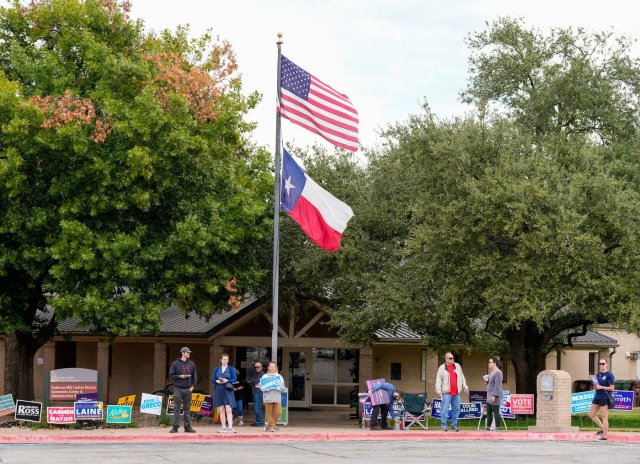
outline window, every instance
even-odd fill
[[[401,380],[401,368],[402,364],[400,363],[391,363],[391,375],[390,373],[391,380]]]
[[[594,375],[597,373],[598,353],[596,352],[590,352],[589,355],[589,364],[588,369],[589,375]]]
[[[349,404],[352,390],[357,389],[359,366],[359,351],[348,349],[314,348],[312,352],[312,404],[321,405],[334,405]]]

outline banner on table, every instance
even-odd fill
[[[478,419],[482,418],[483,406],[481,402],[475,402],[473,403],[461,403],[460,407],[460,414],[458,419]],[[432,418],[440,419],[442,414],[441,409],[442,399],[435,399],[432,401],[431,414]],[[452,419],[451,418],[452,409],[450,404],[448,412],[448,419]]]
[[[76,422],[75,411],[75,407],[47,407],[47,423],[52,424],[72,424]]]
[[[132,406],[128,405],[107,405],[107,423],[120,424],[131,424]]]
[[[16,402],[15,418],[17,420],[32,422],[40,422],[41,418],[42,407],[42,403],[20,400]]]
[[[154,395],[145,393],[142,393],[140,409],[141,413],[157,415],[161,415],[162,409],[162,403],[163,397],[158,395]]]

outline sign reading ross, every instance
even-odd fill
[[[0,416],[6,415],[13,414],[15,410],[15,405],[12,394],[8,394],[0,396]]]
[[[534,394],[511,394],[510,399],[511,414],[534,414]]]
[[[107,405],[107,423],[122,424],[127,424],[131,423],[132,410],[132,406],[128,405]]]
[[[42,407],[42,403],[26,401],[22,400],[18,400],[16,406],[15,415],[15,419],[17,420],[33,422],[40,422],[41,418]]]
[[[153,395],[145,393],[142,393],[141,403],[140,408],[141,413],[157,415],[161,415],[163,397],[158,395]]]
[[[75,413],[74,407],[47,407],[47,423],[52,424],[71,424],[76,422]]]

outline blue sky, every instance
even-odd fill
[[[275,140],[276,32],[284,33],[283,53],[294,62],[349,96],[359,112],[361,142],[369,147],[380,143],[379,130],[420,111],[420,103],[426,99],[438,116],[445,118],[463,114],[467,109],[459,100],[459,92],[467,85],[468,53],[464,40],[470,32],[485,29],[485,22],[501,16],[523,17],[529,25],[541,28],[573,26],[596,30],[612,30],[640,38],[640,7],[636,1],[611,0],[607,1],[540,0],[533,2],[494,0],[317,0],[313,1],[275,0],[268,1],[254,0],[133,0],[132,16],[145,20],[147,30],[174,29],[178,24],[190,24],[192,33],[197,36],[210,28],[214,33],[231,42],[236,52],[245,91],[258,91],[263,94],[262,103],[248,117],[259,124],[253,137],[256,142],[272,148]],[[283,140],[302,146],[318,142],[325,145],[322,139],[283,120]]]

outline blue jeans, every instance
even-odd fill
[[[260,426],[264,426],[263,407],[263,393],[258,393],[253,395],[256,423]]]
[[[450,404],[452,409],[451,414],[451,428],[457,428],[458,424],[458,419],[460,412],[460,395],[452,395],[444,393],[442,394],[441,415],[441,427],[444,431],[447,427],[447,421],[449,406]]]
[[[236,399],[236,406],[237,414],[239,418],[243,418],[243,400],[241,399]]]

